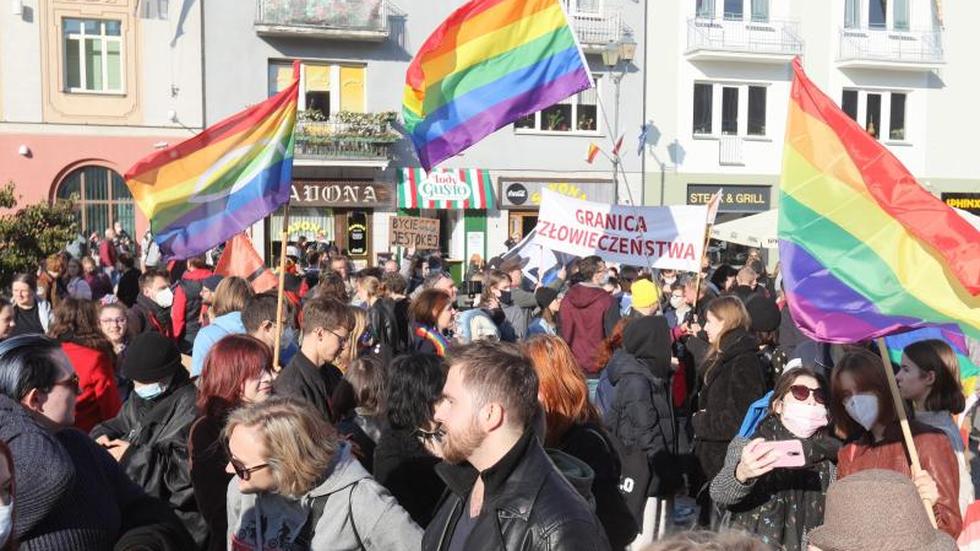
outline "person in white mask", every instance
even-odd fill
[[[882,362],[879,356],[867,350],[854,347],[849,349],[836,364],[832,373],[830,410],[838,431],[850,441],[839,453],[837,478],[842,478],[867,469],[886,469],[896,471],[910,477],[915,484],[921,498],[931,506],[939,529],[951,535],[955,539],[961,531],[962,523],[958,501],[959,473],[956,459],[949,440],[944,433],[913,420],[909,422],[922,470],[912,473],[906,451],[896,410]]]
[[[750,532],[774,548],[795,551],[803,549],[803,538],[807,532],[823,523],[825,491],[833,480],[840,442],[831,434],[827,407],[828,395],[827,384],[823,377],[808,368],[797,368],[784,373],[776,382],[766,417],[762,420],[751,438],[736,437],[729,446],[723,468],[713,480],[710,487],[711,499],[722,509],[731,527]],[[798,451],[803,453],[791,468],[789,464]]]

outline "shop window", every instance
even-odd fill
[[[84,166],[72,171],[59,183],[55,195],[57,199],[74,199],[79,227],[86,237],[94,233],[101,235],[117,221],[121,223],[123,227],[131,236],[135,236],[135,215],[133,199],[122,176],[108,168],[97,166]]]
[[[82,19],[66,18],[63,20],[65,89],[70,92],[109,93],[120,93],[124,91],[123,73],[121,20]]]
[[[516,130],[564,133],[594,134],[598,132],[598,100],[601,80],[600,76],[595,76],[596,86],[583,91],[543,110],[517,120],[514,124]]]

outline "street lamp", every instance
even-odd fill
[[[602,50],[602,60],[608,71],[615,87],[615,97],[613,131],[614,144],[620,135],[620,103],[621,81],[627,70],[627,66],[634,60],[637,44],[630,32],[626,31],[618,41],[612,41]],[[618,150],[612,155],[615,204],[619,204],[619,180],[618,176],[621,160]]]

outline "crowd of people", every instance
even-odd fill
[[[438,253],[414,251],[357,272],[342,251],[303,240],[288,247],[282,302],[275,290],[257,293],[245,278],[217,275],[208,256],[162,263],[147,239],[140,248],[118,226],[39,261],[37,270],[13,275],[0,309],[0,550],[275,550],[340,549],[453,551],[472,550],[778,549],[782,550],[953,549],[980,480],[980,421],[964,399],[956,356],[944,341],[922,341],[905,348],[900,366],[886,365],[872,343],[828,345],[808,340],[792,323],[776,272],[770,275],[758,251],[750,251],[742,267],[707,265],[700,274],[609,265],[597,256],[576,259],[543,282],[529,280],[519,257],[473,258],[458,281]],[[899,407],[906,409],[922,469],[912,472],[902,436]],[[893,400],[885,370],[894,368],[904,405]]]

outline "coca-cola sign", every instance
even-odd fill
[[[363,181],[333,181],[311,180],[296,180],[292,184],[291,204],[295,206],[361,207],[384,207],[391,206],[393,201],[390,185],[367,180]]]

